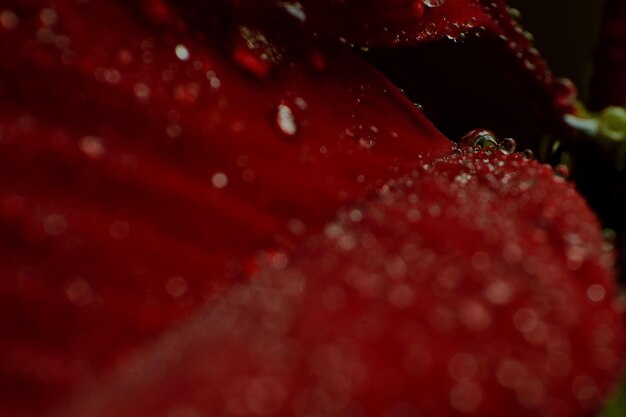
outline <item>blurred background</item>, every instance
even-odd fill
[[[548,61],[556,75],[571,79],[579,90],[579,99],[591,110],[599,111],[609,105],[624,106],[626,72],[626,0],[569,0],[565,2],[558,0],[529,1],[525,0],[509,0],[509,4],[519,10],[523,27],[533,34],[536,47]],[[617,250],[620,254],[619,267],[620,281],[624,284],[624,260],[625,254],[624,235],[626,212],[624,208],[626,181],[619,148],[609,149],[608,155],[598,161],[587,161],[583,155],[577,155],[576,147],[570,147],[571,158],[579,159],[579,168],[572,175],[578,186],[601,216],[607,230],[608,237],[614,239]],[[600,417],[626,417],[626,377],[621,389],[606,408]],[[588,137],[583,139],[587,147],[602,147],[592,138]],[[598,164],[604,164],[603,168],[597,169]],[[616,195],[611,194],[613,189],[618,191]],[[596,156],[606,154],[597,151]]]

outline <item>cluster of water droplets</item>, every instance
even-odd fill
[[[518,147],[516,140],[509,137],[499,140],[497,136],[491,131],[484,129],[477,129],[469,132],[460,139],[459,144],[459,148],[454,149],[456,153],[460,153],[460,148],[478,151],[482,149],[493,150],[498,150],[505,154],[512,154],[516,152]],[[521,152],[525,159],[533,159],[534,155],[533,151],[529,149],[526,149]]]

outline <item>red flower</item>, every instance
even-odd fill
[[[473,150],[474,145],[492,138],[484,134],[457,150],[396,87],[345,45],[409,45],[447,36],[459,37],[478,27],[507,38],[509,58],[533,65],[520,76],[535,87],[541,104],[556,102],[556,113],[571,108],[573,97],[556,83],[500,3],[448,0],[440,6],[409,1],[334,2],[196,1],[169,3],[153,0],[134,6],[110,0],[11,1],[0,8],[0,265],[3,314],[0,374],[0,412],[9,415],[211,415],[378,415],[591,416],[615,381],[623,351],[622,319],[616,302],[610,254],[605,251],[597,221],[573,188],[545,166],[513,152],[511,140],[498,148]]]

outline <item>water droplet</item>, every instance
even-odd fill
[[[564,109],[569,109],[574,107],[576,102],[577,94],[577,89],[573,82],[566,78],[562,78],[555,80],[553,88],[554,94],[554,102],[557,107]]]
[[[592,378],[585,375],[577,376],[572,383],[572,389],[574,394],[579,401],[583,402],[591,400],[598,395],[598,390],[596,382]]]
[[[536,327],[539,322],[539,318],[534,310],[527,308],[522,308],[517,311],[514,315],[513,320],[515,326],[520,332],[525,333],[531,332]]]
[[[187,291],[188,287],[187,283],[185,279],[179,276],[172,277],[166,282],[165,287],[166,291],[174,298],[179,298],[183,296]]]
[[[592,284],[587,290],[587,295],[590,300],[594,302],[599,302],[603,301],[606,295],[606,291],[604,287],[602,285],[598,284]]]
[[[225,174],[221,172],[216,172],[212,177],[212,183],[214,187],[220,189],[226,187],[228,183],[228,178]]]
[[[276,414],[281,408],[287,397],[285,389],[281,382],[277,379],[272,377],[259,377],[252,381],[245,392],[245,402],[249,410],[254,414],[265,416]]]
[[[181,126],[177,123],[170,123],[166,128],[166,134],[171,138],[177,138],[181,136],[183,132]]]
[[[308,109],[308,105],[306,101],[303,98],[299,97],[295,97],[293,101],[297,108],[298,108],[303,111]]]
[[[58,17],[56,12],[52,9],[48,8],[45,8],[41,10],[40,15],[40,19],[44,26],[52,26],[56,24]]]
[[[66,219],[62,215],[56,214],[51,214],[46,217],[43,222],[44,230],[48,235],[53,236],[59,236],[63,234],[67,230],[68,224]]]
[[[445,0],[422,0],[424,5],[430,8],[433,8],[441,6],[445,3]]]
[[[371,149],[376,145],[376,141],[374,138],[370,137],[361,137],[358,139],[358,143],[362,148],[367,149]]]
[[[151,90],[149,86],[143,83],[138,83],[134,85],[134,92],[137,99],[140,103],[145,104],[149,102],[151,93]]]
[[[511,154],[515,152],[517,148],[517,144],[515,140],[512,138],[506,138],[501,142],[500,146],[500,150],[504,153],[507,154]]]
[[[498,147],[498,142],[496,136],[493,132],[485,129],[477,129],[472,131],[471,131],[461,138],[460,145],[470,147],[487,148]]]
[[[459,353],[454,355],[448,363],[448,372],[453,379],[460,382],[472,380],[478,373],[478,362],[472,355],[465,353]]]
[[[280,131],[285,135],[290,137],[296,135],[298,128],[294,114],[291,108],[285,104],[280,104],[277,108],[275,121]]]
[[[179,44],[175,46],[175,53],[178,58],[182,61],[188,61],[190,57],[190,53],[188,49],[185,45]]]
[[[507,10],[509,13],[514,19],[519,21],[522,17],[521,13],[518,9],[511,7],[507,7]]]
[[[128,237],[130,233],[130,225],[128,222],[121,220],[114,220],[109,226],[109,235],[115,239],[120,240],[124,239]]]
[[[472,413],[479,407],[482,401],[482,392],[479,386],[472,382],[460,382],[451,389],[450,394],[450,403],[454,409],[462,413]]]
[[[482,271],[488,269],[491,263],[490,257],[487,253],[478,251],[474,254],[471,259],[471,263],[473,268],[477,270]]]
[[[399,309],[404,309],[408,308],[412,306],[414,302],[414,292],[412,288],[408,285],[404,284],[399,284],[394,286],[393,286],[389,292],[388,297],[389,302],[395,307]]]
[[[102,157],[105,152],[105,148],[102,139],[98,137],[94,136],[86,136],[81,138],[79,142],[79,149],[88,157],[92,159],[98,159]]]
[[[481,302],[474,300],[469,300],[461,303],[458,308],[458,318],[469,330],[479,332],[487,329],[492,324],[492,317],[490,313]]]
[[[534,158],[534,153],[532,150],[528,149],[525,149],[522,154],[524,159],[529,160],[535,159]]]
[[[303,23],[306,21],[306,14],[304,8],[301,3],[297,2],[286,2],[284,3],[280,3],[280,6],[290,15],[298,20]]]
[[[565,179],[569,178],[570,172],[569,168],[566,165],[560,164],[554,168],[554,174],[558,177],[564,179]]]
[[[206,76],[212,89],[214,90],[218,90],[221,86],[221,81],[216,75],[214,71],[207,71]]]
[[[504,281],[497,281],[490,284],[485,290],[484,294],[487,299],[494,304],[499,305],[504,305],[508,303],[511,299],[513,295],[513,290],[512,286],[508,283]]]
[[[79,279],[67,286],[65,292],[66,296],[71,303],[78,306],[83,306],[87,304],[92,301],[93,295],[93,291],[91,287],[87,282],[82,279]]]
[[[132,64],[134,60],[134,57],[131,51],[125,48],[121,48],[118,52],[117,58],[119,63],[125,66]]]
[[[10,11],[7,10],[0,12],[0,26],[4,27],[8,31],[16,29],[19,24],[19,19],[17,15]]]
[[[515,360],[509,359],[505,359],[497,366],[496,373],[496,377],[499,383],[505,387],[510,388],[514,388],[520,385],[523,380],[525,376],[526,371],[523,364]]]
[[[201,90],[200,85],[194,82],[190,82],[185,84],[179,85],[174,88],[173,95],[175,100],[180,104],[188,106],[192,106],[197,103],[200,96]]]
[[[413,2],[412,6],[412,10],[415,16],[419,18],[423,16],[424,12],[424,2],[421,0],[417,0]]]

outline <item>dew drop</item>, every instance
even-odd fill
[[[179,276],[172,277],[166,282],[165,287],[166,291],[174,298],[179,298],[183,296],[187,292],[188,288],[187,283],[185,279]]]
[[[284,386],[279,380],[272,377],[260,377],[253,380],[248,387],[245,393],[245,402],[249,410],[254,414],[264,416],[269,416],[277,413],[281,408],[287,396]]]
[[[521,13],[518,9],[511,7],[507,7],[507,10],[509,13],[514,19],[519,21],[522,17]]]
[[[128,222],[121,220],[114,220],[109,226],[109,235],[115,239],[120,240],[124,239],[129,236],[130,232],[130,225]]]
[[[212,183],[215,188],[221,189],[227,186],[228,182],[228,178],[225,174],[221,172],[216,172],[212,177]]]
[[[514,315],[513,320],[515,326],[520,332],[525,333],[531,332],[538,325],[539,319],[535,311],[531,309],[527,308],[522,308],[517,311]]]
[[[183,132],[182,128],[179,124],[175,123],[170,123],[166,128],[166,134],[171,138],[177,138],[181,136]]]
[[[388,295],[388,299],[391,304],[395,307],[399,309],[405,309],[411,307],[414,302],[414,292],[410,286],[405,284],[398,284],[393,287],[390,291]]]
[[[71,303],[77,306],[82,306],[86,305],[92,301],[93,295],[93,291],[91,287],[87,282],[82,279],[79,279],[66,287],[65,292],[66,296]]]
[[[84,136],[79,142],[79,148],[83,154],[92,159],[98,159],[102,157],[105,152],[105,148],[102,139],[98,137],[94,136]]]
[[[606,291],[604,287],[602,285],[598,284],[592,284],[587,290],[587,295],[589,299],[593,302],[599,302],[603,301],[606,295]]]
[[[532,150],[528,149],[527,149],[522,152],[523,158],[527,160],[531,160],[534,159],[534,153]]]
[[[566,165],[560,164],[554,168],[555,177],[556,176],[560,178],[565,179],[569,178],[570,173],[569,169]]]
[[[376,140],[371,137],[362,137],[358,139],[358,143],[362,148],[367,149],[372,149],[376,144]]]
[[[190,53],[188,49],[185,45],[179,44],[175,46],[175,53],[178,59],[182,60],[180,61],[185,61],[189,60],[190,56]]]
[[[515,152],[517,148],[517,144],[515,140],[512,138],[506,138],[501,142],[500,146],[500,150],[504,153],[507,154],[511,154]]]
[[[493,319],[490,312],[479,301],[473,300],[468,300],[460,304],[458,308],[458,318],[469,330],[479,332],[487,329],[491,324]]]
[[[420,16],[421,18],[424,13],[424,2],[421,0],[416,0],[412,5],[412,10],[414,15],[419,18]]]
[[[478,372],[479,365],[477,361],[473,356],[466,353],[458,353],[451,358],[448,364],[448,371],[450,376],[455,380],[459,382],[468,381],[472,380]]]
[[[441,6],[445,3],[445,0],[422,0],[424,5],[430,8],[433,8]]]
[[[200,96],[201,90],[200,85],[194,82],[189,82],[191,83],[182,84],[175,87],[173,91],[173,95],[175,100],[180,104],[188,106],[192,106],[197,103]]]
[[[40,15],[40,19],[42,23],[46,26],[52,26],[56,24],[57,22],[58,17],[56,12],[52,9],[48,8],[45,8],[41,10]]]
[[[63,234],[67,230],[68,224],[66,219],[61,215],[55,214],[51,214],[46,217],[43,222],[44,230],[48,235],[53,236],[59,236]]]
[[[493,132],[485,129],[477,129],[471,131],[461,138],[460,145],[470,147],[487,148],[498,147],[498,142],[496,136]]]
[[[462,413],[471,413],[477,410],[482,401],[482,392],[479,386],[472,382],[461,382],[454,386],[450,392],[450,403],[454,409]]]
[[[16,29],[19,24],[19,19],[17,15],[10,11],[7,10],[0,12],[0,26],[4,27],[8,31]]]
[[[569,108],[574,107],[577,96],[577,89],[573,82],[566,78],[560,78],[555,81],[554,86],[554,104],[560,108]]]
[[[298,20],[303,23],[306,21],[306,15],[303,5],[298,2],[286,2],[281,4],[282,8],[290,15]]]
[[[221,86],[221,80],[217,77],[215,72],[210,70],[206,72],[206,76],[209,81],[210,87],[214,90],[218,90]]]
[[[283,134],[290,137],[294,136],[297,132],[298,128],[294,114],[291,108],[285,104],[280,104],[277,108],[275,120],[278,128]]]
[[[513,290],[512,286],[508,283],[504,281],[496,281],[487,286],[485,290],[484,294],[487,299],[494,304],[499,305],[504,305],[508,303],[511,299],[513,295]]]

